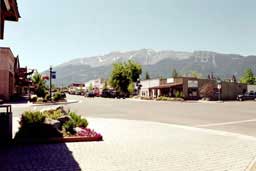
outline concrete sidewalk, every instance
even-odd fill
[[[140,121],[111,119],[89,118],[89,127],[94,129],[98,132],[103,134],[104,142],[87,142],[59,144],[24,146],[15,147],[9,150],[7,157],[2,155],[7,153],[0,153],[0,163],[2,168],[10,168],[6,170],[14,170],[18,168],[22,170],[32,170],[38,168],[35,170],[79,170],[100,171],[104,170],[113,171],[129,171],[133,170],[140,171],[226,171],[242,171],[247,169],[254,159],[256,155],[256,139],[252,137],[236,134],[218,131],[174,125]],[[17,123],[13,125],[17,128]]]

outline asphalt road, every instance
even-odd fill
[[[225,131],[243,134],[252,136],[256,136],[256,101],[236,102],[213,103],[189,102],[170,102],[148,101],[141,101],[129,99],[116,99],[94,98],[87,98],[80,96],[68,96],[69,99],[76,99],[80,101],[79,103],[71,104],[67,105],[67,108],[84,116],[108,118],[116,118],[136,120],[141,120],[152,121],[197,127],[203,127],[209,129],[223,130]],[[15,107],[14,105],[13,110],[14,116],[20,115],[24,110],[30,109],[26,107]],[[43,107],[36,107],[39,109]]]

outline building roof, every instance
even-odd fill
[[[12,21],[19,21],[17,20],[21,17],[20,16],[18,8],[17,1],[15,0],[0,0],[0,5],[1,3],[0,10],[0,39],[3,39],[4,35],[4,24],[5,20]]]
[[[174,83],[170,84],[165,84],[158,86],[152,87],[149,89],[154,89],[159,88],[157,89],[166,88],[172,88],[170,87],[180,86],[184,84],[182,83]]]

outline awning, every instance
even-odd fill
[[[171,84],[165,84],[158,86],[152,87],[149,89],[158,89],[169,88],[177,86],[181,86],[184,84],[182,83],[173,83]]]

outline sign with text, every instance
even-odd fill
[[[188,88],[198,88],[198,80],[188,80]]]

